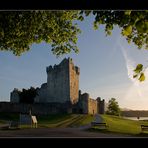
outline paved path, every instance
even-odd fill
[[[103,120],[99,114],[95,114],[94,117],[94,122],[98,122],[99,123],[103,122]],[[82,130],[89,129],[91,127],[91,123],[89,123],[89,124],[78,127],[78,129]]]
[[[104,122],[103,121],[103,120],[99,114],[95,114],[95,115],[94,119],[95,117],[94,121],[100,123]]]
[[[10,130],[0,130],[0,137],[44,137],[42,138],[47,137],[62,137],[60,138],[67,137],[65,138],[70,137],[83,137],[81,138],[86,137],[95,137],[93,138],[99,137],[97,138],[101,137],[105,137],[109,138],[116,137],[130,137],[129,135],[115,134],[107,133],[91,132],[83,130],[76,128],[40,128],[34,129],[36,128],[32,129],[34,128],[30,129],[26,129]]]

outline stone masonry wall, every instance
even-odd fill
[[[83,95],[82,93],[80,100],[79,99],[80,103],[79,101],[80,107],[79,105],[80,109],[82,109],[82,113],[87,114],[88,114],[88,104],[89,94],[88,93],[84,93]]]
[[[50,102],[59,102],[63,103],[66,102],[70,102],[73,104],[74,104],[78,101],[79,97],[79,74],[80,70],[78,67],[74,66],[73,62],[71,58],[67,58],[69,59],[64,59],[59,65],[55,65],[54,67],[51,66],[47,67],[47,91],[48,95],[46,96],[50,97],[47,99],[49,103]]]
[[[77,103],[79,98],[79,76],[80,70],[76,65],[75,67],[71,58],[69,64],[69,68],[70,82],[70,99],[72,103],[73,104]]]
[[[19,97],[19,90],[15,88],[14,89],[10,94],[10,101],[14,103],[19,103],[20,98]]]
[[[47,114],[56,113],[67,112],[71,112],[71,107],[67,106],[66,103],[68,104],[72,104],[74,105],[73,110],[74,110],[81,113],[88,114],[94,114],[99,113],[103,114],[104,112],[104,100],[102,100],[99,97],[95,100],[90,98],[88,93],[81,94],[81,91],[79,91],[79,79],[80,71],[79,67],[75,66],[71,58],[67,58],[69,59],[64,59],[60,64],[53,66],[49,66],[46,68],[47,76],[47,83],[41,84],[41,88],[37,88],[37,95],[34,100],[35,102],[36,103],[32,105],[32,111],[37,114]],[[10,104],[6,104],[3,106],[0,102],[0,112],[5,110],[6,111],[10,109],[13,112],[20,111],[27,112],[28,110],[28,106],[26,103],[25,105],[19,104],[19,95],[18,97],[19,90],[15,90],[11,93],[11,97],[10,99],[11,103]]]
[[[63,103],[64,104],[58,103],[36,103],[31,105],[27,104],[14,103],[8,102],[0,102],[0,112],[7,113],[18,113],[29,114],[30,108],[32,113],[32,114],[37,115],[45,115],[64,113],[71,113],[72,111],[72,107],[70,105]]]
[[[49,102],[58,102],[62,103],[68,101],[70,101],[69,86],[69,64],[67,60],[63,60],[59,65],[56,65],[53,67],[50,66],[47,70],[47,86],[48,98],[49,96],[48,101]]]
[[[42,84],[40,90],[38,87],[37,91],[37,95],[34,99],[34,102],[39,103],[40,102],[41,103],[48,102],[48,98],[47,87],[47,83],[43,83],[45,84]]]
[[[88,101],[88,114],[94,114],[98,113],[98,108],[97,110],[98,105],[97,100],[96,100],[89,98]]]
[[[102,101],[100,97],[99,97],[96,99],[98,103],[98,113],[100,114],[104,114],[105,112],[105,100],[103,99]]]

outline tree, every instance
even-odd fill
[[[120,115],[120,109],[118,103],[115,98],[111,98],[108,103],[108,107],[106,113],[106,114],[118,116]]]
[[[77,39],[77,35],[80,33],[80,29],[78,27],[76,23],[73,23],[74,20],[84,20],[85,17],[91,14],[95,16],[94,24],[94,28],[97,30],[100,24],[105,24],[105,29],[106,35],[111,35],[111,32],[116,24],[121,28],[121,34],[126,38],[129,43],[132,41],[140,48],[145,47],[143,48],[148,48],[148,10],[142,11],[130,11],[132,10],[118,11],[111,10],[105,11],[80,11],[76,10],[68,11],[47,11],[35,10],[33,11],[0,11],[0,50],[7,50],[11,51],[16,55],[20,55],[24,52],[29,50],[31,45],[34,43],[39,43],[43,41],[52,44],[52,50],[55,55],[59,55],[71,52],[71,49],[78,53],[78,49],[76,46]]]
[[[81,20],[85,19],[83,18],[84,14],[87,16],[92,13],[93,13],[94,16],[95,14],[94,29],[98,29],[98,28],[100,24],[104,24],[105,25],[105,29],[106,35],[111,35],[113,29],[115,25],[119,26],[121,29],[121,34],[125,37],[129,44],[132,41],[139,49],[144,48],[144,49],[148,49],[148,12],[147,10],[143,11],[130,11],[132,10],[118,11],[109,10],[107,11],[82,11],[81,14]],[[142,64],[138,64],[136,68],[134,69],[135,75],[134,73],[133,78],[139,78],[137,79],[141,82],[145,80],[145,78],[143,66]]]
[[[25,90],[27,89],[22,89],[22,92],[19,93],[20,101],[20,103],[33,104],[34,103],[34,99],[36,95],[37,95],[36,90],[34,87],[30,87],[30,89]]]
[[[94,29],[98,29],[99,25],[101,24],[105,25],[105,29],[106,35],[111,35],[114,26],[119,26],[121,29],[121,34],[127,39],[128,43],[133,42],[139,49],[143,48],[148,49],[148,10],[140,11],[134,11],[130,10],[120,11],[110,10],[106,11],[81,11],[77,10],[67,11],[45,11],[38,10],[34,11],[0,11],[0,50],[12,51],[15,55],[19,56],[24,52],[29,50],[31,45],[34,43],[41,43],[43,40],[47,43],[51,44],[53,54],[58,56],[69,53],[73,50],[77,53],[79,50],[77,46],[76,46],[78,34],[81,32],[76,23],[74,23],[75,20],[79,20],[83,21],[85,18],[91,14],[95,16],[94,25]],[[133,78],[137,78],[141,81],[143,81],[145,77],[143,72],[141,71]]]
[[[142,64],[138,64],[134,70],[135,75],[134,73],[133,78],[138,78],[139,81],[144,81],[145,79],[145,77],[144,72],[146,68],[144,69]]]
[[[43,41],[52,45],[52,53],[58,56],[67,53],[71,52],[71,49],[78,53],[78,49],[76,45],[77,40],[77,36],[80,31],[80,29],[78,29],[77,25],[72,22],[77,19],[78,19],[78,17],[79,11],[1,11],[0,14],[0,50],[4,50],[11,51],[17,56],[21,55],[24,52],[29,50],[31,45],[34,43],[40,43]]]
[[[111,35],[112,31],[114,28],[114,26],[119,26],[117,27],[121,28],[121,33],[127,40],[129,44],[132,41],[140,50],[143,46],[143,48],[148,49],[148,12],[147,10],[143,11],[134,11],[130,10],[120,11],[110,10],[106,11],[106,10],[104,11],[82,11],[80,12],[81,16],[80,15],[81,20],[84,20],[85,16],[90,16],[88,15],[92,14],[95,16],[94,25],[94,29],[98,29],[100,24],[101,24],[105,25],[105,29],[106,35]]]

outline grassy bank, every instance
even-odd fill
[[[19,113],[0,113],[0,120],[11,120],[15,121],[19,120]]]
[[[104,121],[105,122],[106,122],[109,127],[108,128],[105,132],[111,132],[125,134],[138,135],[136,136],[141,135],[143,135],[145,133],[148,137],[148,132],[141,133],[141,124],[148,125],[148,122],[144,121],[136,121],[127,119],[120,117],[108,115],[101,115]]]
[[[52,127],[76,127],[88,124],[89,123],[94,120],[93,116],[89,115],[75,114],[63,114],[59,115],[52,115],[41,117],[38,119],[38,125],[41,127],[49,127],[47,128]]]
[[[78,114],[57,114],[53,115],[40,116],[36,116],[37,118],[38,123],[38,127],[50,128],[57,127],[77,127],[82,126],[88,124],[95,119],[94,118],[94,117],[90,115]],[[0,115],[0,124],[3,124],[8,122],[9,121],[19,121],[19,114],[2,113]],[[30,128],[30,125],[21,125],[21,128]]]
[[[148,121],[136,121],[127,119],[120,117],[108,115],[101,115],[101,116],[106,124],[107,122],[108,128],[105,130],[103,130],[96,127],[95,129],[90,129],[90,131],[101,132],[109,133],[128,134],[135,136],[148,136],[148,131],[144,132],[141,132],[141,124],[148,125]],[[89,124],[94,120],[94,117],[90,115],[80,114],[57,114],[57,115],[39,116],[37,116],[38,123],[38,127],[41,128],[50,128],[67,127],[77,127]],[[4,124],[5,121],[19,121],[19,115],[17,114],[0,114],[0,124]],[[21,128],[25,128],[29,127],[30,129],[30,126],[21,126]]]

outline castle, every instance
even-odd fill
[[[74,66],[72,59],[68,58],[70,59],[65,59],[58,65],[53,66],[55,67],[50,66],[46,68],[47,76],[47,83],[42,84],[41,88],[37,90],[38,95],[35,99],[35,102],[61,102],[59,103],[69,102],[72,104],[76,104],[74,103],[78,102],[79,96],[79,79],[80,69],[76,66]]]
[[[81,90],[79,90],[79,82],[80,68],[74,65],[73,60],[70,58],[66,59],[66,58],[58,65],[57,65],[46,67],[47,77],[47,83],[42,84],[41,87],[36,89],[36,96],[35,96],[33,104],[31,106],[33,111],[37,114],[60,113],[58,112],[77,113],[90,114],[94,114],[98,113],[103,114],[104,112],[105,101],[98,97],[96,100],[91,98],[90,97],[88,93],[81,94]],[[19,104],[22,105],[20,102],[20,97],[19,93],[22,92],[16,88],[11,92],[10,99],[11,104],[15,104],[15,106]],[[26,109],[30,106],[24,105],[23,106],[23,111],[28,110]]]

